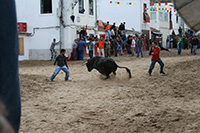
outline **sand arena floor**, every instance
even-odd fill
[[[52,61],[24,61],[20,62],[20,73],[22,100],[22,114],[21,133],[157,133],[161,132],[166,133],[200,133],[200,55],[195,56],[191,55],[189,51],[183,51],[183,55],[178,56],[177,51],[173,50],[170,52],[162,52],[161,56],[165,66],[165,72],[168,73],[164,76],[159,74],[159,65],[157,64],[150,78],[147,73],[150,63],[150,58],[145,52],[145,58],[124,57],[112,58],[121,66],[126,66],[131,69],[133,78],[129,80],[128,75],[124,69],[118,69],[116,77],[112,75],[110,79],[106,80],[95,70],[90,73],[86,70],[85,61],[71,62],[68,63],[71,71],[70,78],[70,82],[64,81],[64,73],[62,72],[56,77],[55,82],[51,83],[48,80],[55,68]]]

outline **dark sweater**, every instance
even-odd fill
[[[193,39],[192,42],[192,46],[199,45],[199,40],[197,39]]]
[[[57,56],[57,57],[54,63],[55,66],[57,62],[57,66],[63,67],[65,65],[68,69],[67,61],[66,60],[66,56],[62,56],[61,55]]]

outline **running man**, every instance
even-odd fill
[[[157,61],[160,65],[160,72],[161,74],[165,74],[164,70],[163,72],[164,64],[160,58],[160,50],[164,50],[169,51],[169,50],[162,47],[159,47],[157,44],[157,42],[152,42],[152,46],[150,50],[149,55],[152,55],[150,68],[149,69],[149,76],[151,76],[152,71],[154,68]]]
[[[65,80],[66,82],[68,80],[70,71],[69,72],[69,67],[68,67],[65,54],[67,52],[63,49],[61,49],[59,57],[58,55],[54,63],[55,66],[57,62],[57,64],[56,69],[53,74],[49,80],[52,82],[59,72],[62,70],[66,73]]]

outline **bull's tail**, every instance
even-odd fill
[[[126,69],[126,70],[129,74],[129,78],[132,78],[132,75],[130,69],[129,69],[126,67],[122,67],[118,66],[118,68],[121,68]]]

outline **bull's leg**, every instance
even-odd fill
[[[109,73],[108,76],[107,74],[105,80],[109,79],[110,77]]]
[[[116,71],[114,71],[113,74],[116,75]]]

